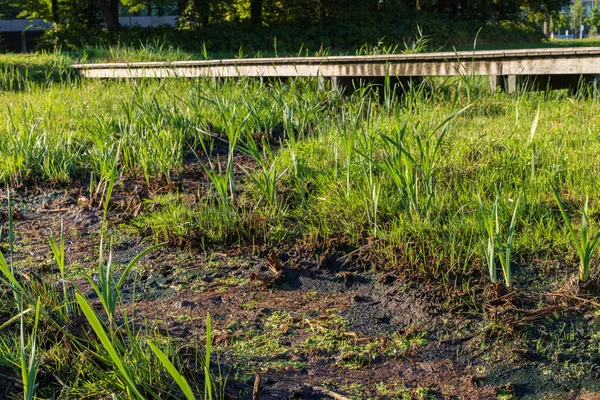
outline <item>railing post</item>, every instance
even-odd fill
[[[337,77],[333,76],[335,77],[331,77],[331,89],[340,93],[345,93],[349,91],[351,92],[353,88],[353,82],[352,78],[346,77]]]
[[[517,76],[515,75],[508,75],[503,77],[504,81],[504,90],[508,93],[513,93],[517,91]]]
[[[512,93],[516,92],[517,88],[517,75],[491,75],[488,77],[489,81],[489,91],[493,93],[499,88],[504,91],[508,93]]]
[[[322,76],[319,75],[317,79],[318,79],[318,90],[321,91],[326,90],[326,78]],[[331,78],[331,85],[333,89],[334,84],[333,82],[335,78]]]
[[[499,88],[503,89],[503,77],[500,75],[491,75],[487,78],[489,79],[489,89],[490,93],[494,93]]]

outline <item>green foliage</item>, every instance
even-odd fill
[[[157,244],[146,249],[140,253],[130,261],[121,274],[120,278],[116,283],[113,274],[113,269],[112,252],[109,252],[109,256],[105,268],[104,263],[103,243],[101,241],[100,245],[98,263],[98,285],[90,277],[89,282],[100,299],[109,320],[111,327],[115,322],[115,313],[117,304],[120,299],[120,291],[126,280],[130,271],[137,263],[143,257],[150,252],[164,245],[164,243]]]
[[[233,175],[231,168],[234,166],[228,162],[227,165],[226,170],[224,171],[218,158],[214,164],[211,158],[212,154],[205,149],[205,154],[207,154],[208,163],[209,167],[206,166],[198,156],[197,158],[205,173],[211,182],[217,194],[218,201],[221,207],[224,211],[228,221],[232,222],[232,216],[230,208],[230,196],[229,194],[230,180]]]
[[[481,221],[487,236],[487,245],[485,249],[485,256],[488,266],[490,279],[492,283],[496,283],[497,279],[496,262],[496,253],[498,254],[504,278],[505,284],[509,289],[512,285],[512,271],[511,260],[516,223],[516,219],[519,207],[520,196],[516,201],[508,231],[506,241],[504,241],[498,211],[498,206],[500,195],[498,193],[495,199],[491,212],[487,210],[480,197],[478,197],[479,205],[481,213]]]
[[[50,0],[21,0],[17,2],[12,2],[12,6],[17,7],[21,10],[17,15],[18,18],[37,19],[43,19],[47,21],[52,21],[52,17],[51,4]]]
[[[162,351],[151,342],[148,342],[148,344],[151,349],[179,387],[187,399],[190,400],[196,399],[189,384],[185,378],[178,372],[176,368]]]
[[[40,318],[40,299],[38,298],[36,303],[35,312],[35,318],[32,331],[29,338],[30,345],[29,348],[29,354],[27,354],[27,347],[25,343],[23,313],[20,314],[21,326],[21,376],[23,384],[23,394],[24,400],[33,400],[35,395],[36,387],[36,380],[41,361],[37,347],[37,337]]]
[[[257,203],[257,207],[262,201],[266,201],[269,211],[272,215],[277,213],[279,209],[279,205],[277,197],[277,183],[288,170],[279,171],[276,164],[273,160],[273,155],[271,151],[270,146],[266,140],[263,140],[261,150],[252,135],[246,135],[244,143],[238,146],[241,151],[254,159],[260,167],[260,174],[252,173],[245,168],[244,171],[260,190],[261,196]]]
[[[586,22],[589,26],[589,35],[593,35],[597,34],[600,29],[600,8],[592,8],[590,15],[586,17]]]
[[[316,79],[297,78],[286,82],[248,79],[211,81],[205,80],[146,80],[123,82],[30,83],[28,91],[7,93],[0,117],[0,145],[4,150],[0,173],[5,182],[86,179],[93,175],[90,191],[109,215],[107,195],[131,182],[151,190],[134,218],[127,222],[159,242],[206,248],[231,243],[268,243],[288,239],[314,241],[337,238],[352,246],[364,247],[366,238],[372,236],[374,256],[381,264],[403,266],[444,279],[452,274],[471,273],[487,256],[478,250],[481,231],[476,193],[494,201],[489,189],[502,186],[504,193],[513,197],[524,187],[518,211],[519,228],[510,248],[506,247],[511,213],[500,207],[497,220],[502,227],[504,256],[495,249],[496,264],[509,256],[522,266],[546,253],[560,255],[567,247],[565,235],[548,220],[550,189],[540,177],[546,171],[555,174],[562,189],[590,193],[590,204],[593,208],[595,171],[582,166],[595,163],[595,130],[578,132],[580,125],[595,127],[598,118],[593,111],[598,97],[568,100],[569,92],[519,93],[515,98],[502,93],[488,94],[484,80],[467,75],[444,80],[434,78],[395,89],[390,85],[365,87],[343,96],[331,90],[320,90]],[[559,115],[571,116],[560,125],[550,123]],[[26,309],[35,306],[35,297],[29,293]],[[169,193],[152,193],[156,187],[168,188]],[[495,224],[496,214],[487,210]],[[55,242],[60,255],[58,233]]]
[[[542,36],[534,25],[518,20],[493,21],[450,19],[443,15],[430,13],[413,18],[402,13],[403,24],[398,24],[398,17],[390,14],[365,15],[355,22],[345,19],[337,20],[327,16],[321,23],[310,24],[272,23],[267,26],[254,26],[246,23],[216,22],[205,27],[196,27],[189,29],[165,27],[149,28],[141,27],[121,28],[117,30],[88,28],[89,35],[82,35],[62,27],[48,31],[38,44],[38,48],[50,50],[74,50],[83,58],[109,58],[123,61],[161,59],[169,60],[194,58],[203,59],[203,45],[212,58],[234,57],[242,49],[244,54],[253,56],[257,54],[266,55],[291,56],[300,55],[316,55],[326,49],[347,54],[355,54],[359,48],[361,52],[405,52],[404,43],[410,49],[414,44],[427,45],[428,51],[444,47],[451,51],[454,47],[472,47],[473,40],[480,28],[479,45],[499,44],[512,46],[522,43],[540,43]],[[417,41],[421,34],[429,41]],[[117,49],[108,54],[106,48],[111,47]],[[273,45],[276,37],[276,49]]]
[[[405,212],[410,219],[414,213],[425,220],[429,218],[430,208],[435,195],[435,185],[434,176],[439,153],[443,141],[448,129],[450,121],[467,110],[471,106],[467,106],[447,118],[430,132],[419,132],[419,127],[413,127],[413,141],[408,140],[406,136],[408,130],[406,122],[398,132],[395,139],[380,133],[387,145],[387,150],[380,167],[385,170],[397,187]]]
[[[28,91],[40,85],[47,86],[60,82],[67,85],[75,82],[75,73],[70,67],[72,60],[63,54],[42,51],[35,54],[0,54],[0,91]]]
[[[79,308],[71,306],[71,298],[60,297],[39,278],[40,282],[30,280],[27,274],[13,264],[13,245],[10,245],[9,262],[0,251],[0,284],[4,290],[0,296],[0,312],[3,316],[16,307],[18,314],[0,324],[0,357],[4,368],[14,368],[21,376],[23,398],[27,400],[54,395],[59,391],[63,398],[79,398],[93,394],[98,396],[141,399],[156,398],[171,392],[171,383],[159,374],[150,351],[159,357],[162,364],[169,363],[171,373],[181,381],[188,382],[180,373],[174,374],[174,367],[168,359],[173,356],[174,346],[168,346],[168,354],[153,344],[166,339],[153,334],[149,326],[139,327],[139,322],[129,318],[127,309],[121,305],[119,310],[104,307],[107,319],[93,309],[88,300],[80,293],[74,294],[72,302],[78,304]],[[101,287],[97,293],[103,305],[116,304],[116,299],[121,299],[121,289],[133,266],[146,254],[163,244],[144,250],[126,265],[118,282],[112,284],[110,260],[105,274],[100,271]],[[62,227],[59,241],[53,235],[50,240],[52,252],[59,267],[61,280],[66,281],[65,243]],[[50,369],[61,381],[61,388],[54,387],[52,383],[38,381],[38,371]],[[78,317],[81,312],[91,327],[91,331],[68,328],[65,322]],[[209,371],[205,375],[212,380],[204,386],[212,391],[209,398],[223,398]],[[14,229],[11,221],[9,225],[9,241],[13,243]],[[207,318],[207,340],[212,342],[210,322]],[[192,394],[189,383],[185,392],[188,397]],[[17,331],[11,328],[16,321],[20,322]],[[210,359],[210,347],[207,343],[206,356]],[[114,317],[118,311],[120,321],[118,326]],[[9,194],[9,216],[13,209]],[[100,261],[102,265],[102,250],[100,250]],[[7,300],[12,293],[13,300]],[[62,381],[67,381],[68,388]]]
[[[560,12],[554,12],[551,17],[550,30],[554,32],[562,33],[568,29],[570,25],[568,16],[564,13]]]
[[[116,370],[126,385],[128,389],[127,391],[139,399],[144,399],[144,397],[139,391],[131,376],[131,373],[125,364],[121,355],[117,351],[95,312],[84,297],[79,294],[76,294],[76,299],[80,307],[91,326],[111,360]]]
[[[595,251],[600,241],[600,232],[596,233],[592,238],[588,238],[588,223],[589,219],[588,210],[588,198],[586,198],[583,210],[581,225],[581,232],[579,236],[577,234],[566,211],[565,207],[554,185],[551,186],[557,203],[564,221],[568,229],[571,241],[576,250],[580,260],[579,273],[579,279],[582,283],[588,281],[590,277],[590,265]]]
[[[234,241],[243,233],[245,228],[252,220],[246,221],[246,214],[240,210],[233,209],[228,216],[219,199],[216,205],[212,199],[201,203],[196,207],[187,206],[180,195],[166,194],[168,195],[158,195],[145,202],[146,207],[152,210],[141,215],[132,221],[132,225],[144,233],[152,235],[156,242],[165,241],[179,245],[187,244],[191,242],[205,246]]]

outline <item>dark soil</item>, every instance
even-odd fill
[[[600,399],[599,360],[600,328],[594,295],[581,300],[564,282],[565,290],[549,293],[531,291],[533,281],[508,293],[480,281],[460,289],[390,272],[376,272],[364,259],[343,257],[355,249],[323,244],[320,248],[299,243],[284,243],[276,247],[238,244],[207,252],[190,246],[166,246],[145,257],[130,276],[123,291],[126,302],[135,303],[137,320],[153,323],[186,346],[201,345],[207,312],[212,316],[215,341],[222,370],[230,370],[226,393],[231,398],[250,398],[256,374],[261,376],[260,399],[329,398],[334,393],[351,398],[440,398],[475,399],[517,398]],[[49,280],[57,278],[48,241],[51,233],[57,235],[63,220],[69,268],[79,290],[93,298],[86,276],[93,275],[97,260],[102,211],[76,183],[67,187],[23,185],[15,190],[17,245],[17,263]],[[139,202],[151,193],[132,184],[120,185],[111,202],[110,220],[117,239],[113,244],[115,262],[125,264],[153,242],[125,226],[132,214],[141,212]],[[269,264],[279,261],[284,274],[275,282],[268,282]],[[183,191],[198,185],[189,173],[178,184]],[[1,209],[7,210],[5,192],[0,192]],[[6,225],[6,215],[0,213],[0,223]],[[539,268],[555,268],[541,263]]]

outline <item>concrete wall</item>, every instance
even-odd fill
[[[40,19],[33,20],[19,19],[14,19],[6,20],[0,19],[0,32],[12,32],[35,31],[43,31],[52,25]],[[175,26],[177,20],[176,16],[150,16],[146,17],[119,17],[120,25],[127,26],[156,27],[162,25],[168,25]]]
[[[40,19],[32,20],[20,19],[16,19],[6,20],[0,19],[0,32],[12,32],[35,31],[41,31],[50,27],[50,24]]]
[[[156,27],[162,25],[166,25],[175,26],[177,22],[177,16],[149,16],[141,17],[137,16],[135,17],[120,17],[119,20],[120,24],[124,26],[131,26],[152,27]]]

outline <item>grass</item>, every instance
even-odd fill
[[[0,251],[0,281],[6,290],[2,293],[1,314],[10,314],[15,307],[18,314],[10,318],[0,326],[0,330],[8,328],[16,321],[20,321],[18,334],[10,330],[0,337],[0,353],[6,362],[20,368],[24,400],[38,398],[39,392],[53,393],[52,387],[39,388],[38,375],[44,357],[46,364],[52,365],[68,355],[87,361],[83,368],[90,376],[81,381],[77,375],[70,375],[68,379],[74,379],[74,385],[66,387],[60,378],[56,378],[63,386],[61,397],[74,398],[92,393],[109,393],[114,397],[135,398],[139,399],[158,398],[171,392],[167,382],[160,384],[161,378],[147,348],[156,356],[188,399],[195,398],[192,388],[163,351],[152,342],[162,337],[148,335],[149,325],[141,330],[129,315],[123,303],[121,289],[130,272],[141,258],[164,244],[151,246],[134,257],[122,271],[117,282],[113,275],[112,251],[104,269],[102,239],[100,245],[98,267],[99,284],[88,278],[103,307],[104,315],[99,314],[81,293],[70,293],[65,276],[66,269],[64,232],[61,220],[60,242],[51,234],[50,247],[59,270],[62,286],[62,296],[54,295],[40,277],[35,284],[27,271],[15,267],[13,259],[15,232],[13,222],[14,209],[11,200],[11,189],[7,188],[9,224],[8,222],[9,260]],[[211,360],[212,330],[209,315],[206,321],[206,340],[204,357],[204,398],[212,399],[214,395],[223,396],[216,385],[210,367]],[[68,326],[79,315],[84,316],[96,337],[84,332],[77,332]],[[40,329],[57,334],[58,342],[43,340],[38,333]],[[31,334],[25,335],[26,328],[31,324]],[[60,373],[60,367],[55,367],[55,373]],[[33,320],[26,320],[33,313]],[[12,294],[13,300],[6,299]],[[108,372],[104,364],[109,364]],[[107,193],[106,204],[110,197]],[[114,374],[109,373],[111,366]],[[74,372],[70,364],[68,369]]]
[[[597,175],[594,168],[583,168],[597,161],[592,150],[597,147],[593,127],[598,120],[595,97],[569,101],[566,92],[487,95],[482,81],[475,80],[476,98],[468,101],[460,80],[443,82],[431,79],[429,92],[422,93],[410,112],[397,101],[391,115],[373,92],[357,92],[352,98],[317,89],[316,83],[302,80],[286,86],[244,80],[223,82],[217,87],[203,81],[83,82],[4,96],[0,123],[26,136],[17,144],[13,133],[0,136],[3,161],[0,172],[6,182],[21,183],[37,179],[63,182],[95,176],[92,192],[103,193],[110,183],[115,160],[119,160],[114,191],[122,187],[124,179],[140,178],[153,184],[159,180],[168,186],[189,167],[189,156],[194,148],[205,169],[209,191],[199,188],[198,205],[192,208],[181,202],[177,193],[148,198],[147,210],[132,223],[161,240],[195,239],[222,244],[227,237],[277,241],[282,228],[288,237],[302,236],[314,241],[337,233],[359,246],[364,233],[382,239],[381,245],[403,246],[404,252],[381,254],[390,262],[430,270],[433,263],[444,263],[443,273],[464,269],[468,250],[449,238],[483,236],[478,220],[477,188],[484,202],[497,194],[490,189],[502,186],[504,195],[516,199],[524,186],[513,249],[518,263],[531,259],[546,249],[568,255],[567,238],[557,224],[560,215],[551,209],[552,191],[545,177],[550,173],[570,201],[577,203],[576,193],[586,193],[594,210],[597,191],[591,183]],[[253,164],[244,166],[249,178],[233,174],[233,165],[241,153],[249,154]],[[536,117],[539,103],[543,102],[534,146],[530,145],[530,122]],[[207,98],[210,90],[227,100],[227,107]],[[457,116],[451,103],[457,95],[459,108],[469,107]],[[252,117],[255,122],[234,128],[230,121],[242,122]],[[538,229],[540,220],[549,227],[543,235]],[[224,155],[215,154],[223,142],[227,149]],[[432,259],[429,247],[441,250]],[[498,210],[501,221],[505,210]],[[88,132],[106,132],[95,136]],[[402,243],[407,236],[415,239]]]
[[[580,259],[579,272],[579,279],[581,282],[585,282],[589,280],[591,271],[590,266],[595,251],[600,239],[600,232],[596,233],[591,240],[588,236],[588,220],[589,222],[588,208],[589,200],[586,196],[581,223],[581,234],[579,238],[576,233],[570,218],[567,213],[564,205],[556,189],[552,185],[552,189],[561,212],[561,214],[567,227],[574,246]]]
[[[512,285],[512,277],[511,262],[512,246],[515,230],[516,219],[519,207],[520,198],[517,198],[508,230],[506,241],[503,240],[498,214],[498,206],[500,194],[498,193],[494,202],[491,212],[487,210],[480,198],[478,198],[481,212],[481,220],[487,235],[487,245],[485,249],[485,256],[489,271],[490,281],[495,284],[497,280],[496,253],[498,253],[500,263],[505,283],[509,289]]]
[[[0,137],[3,161],[0,174],[6,182],[21,183],[36,178],[64,183],[94,175],[91,191],[101,197],[108,187],[116,158],[120,177],[143,177],[147,184],[158,179],[171,185],[172,177],[185,170],[184,161],[193,147],[200,156],[215,191],[214,204],[209,195],[202,207],[221,209],[233,222],[263,214],[277,224],[279,211],[288,216],[301,215],[305,232],[331,232],[339,230],[355,238],[365,226],[393,240],[405,224],[400,209],[410,221],[417,217],[429,223],[444,222],[464,233],[477,230],[468,215],[452,222],[451,217],[465,207],[472,209],[478,204],[469,187],[485,188],[482,197],[492,197],[486,189],[502,184],[506,193],[513,196],[525,174],[533,168],[527,198],[525,221],[530,221],[548,213],[549,186],[539,177],[547,172],[559,174],[558,186],[567,181],[571,194],[582,190],[593,199],[594,188],[587,184],[596,172],[570,165],[570,159],[583,156],[590,165],[595,158],[576,145],[583,142],[594,148],[593,131],[574,135],[581,125],[592,127],[597,118],[592,114],[595,106],[594,97],[569,103],[564,92],[548,94],[524,93],[518,97],[485,95],[481,84],[476,98],[469,102],[459,97],[460,106],[472,106],[447,124],[440,136],[429,136],[454,112],[445,102],[461,92],[459,81],[445,82],[431,80],[431,93],[421,93],[417,111],[409,115],[397,102],[391,117],[372,93],[345,99],[331,92],[319,92],[313,84],[300,80],[291,85],[274,85],[243,80],[239,86],[228,80],[216,87],[201,81],[190,81],[55,84],[52,88],[3,96],[2,126],[9,125],[11,133]],[[207,220],[195,221],[199,209],[169,211],[185,217],[181,222],[187,228],[180,233],[173,227],[159,230],[179,236],[193,234]],[[233,155],[240,151],[250,154],[260,168],[249,170],[249,180],[232,175]],[[532,120],[539,101],[546,101],[539,118],[544,132],[537,135],[534,147],[528,146],[526,117]],[[208,143],[227,143],[227,154],[218,162]],[[414,234],[426,234],[427,226],[416,222]],[[536,228],[524,223],[525,240]],[[555,115],[574,115],[580,116],[556,122]],[[269,147],[281,140],[282,150],[274,153]],[[250,203],[255,211],[245,212],[242,205]],[[218,92],[223,100],[206,100]],[[523,250],[516,239],[517,256]],[[82,95],[82,84],[90,94]],[[210,225],[203,229],[214,232]]]
[[[99,236],[106,237],[124,227],[153,242],[213,251],[232,246],[315,246],[336,241],[343,248],[358,251],[375,268],[402,273],[408,279],[451,288],[486,286],[488,278],[495,283],[499,269],[508,288],[527,291],[542,261],[554,261],[568,276],[577,274],[581,281],[592,280],[598,240],[596,224],[599,203],[600,98],[595,91],[573,97],[568,91],[488,94],[485,80],[472,77],[427,80],[421,85],[412,85],[403,93],[367,87],[345,96],[335,91],[319,89],[317,80],[295,79],[286,82],[248,79],[212,81],[196,80],[82,81],[63,71],[64,56],[48,54],[30,61],[55,72],[33,77],[7,66],[0,82],[0,180],[11,188],[44,185],[81,185],[104,216]],[[50,396],[57,386],[46,381],[36,386],[36,370],[51,369],[68,382],[62,396],[75,399],[88,391],[99,397],[145,398],[174,392],[172,379],[186,398],[221,396],[211,364],[211,323],[209,319],[201,364],[195,372],[177,356],[177,343],[155,331],[151,322],[141,323],[119,293],[140,259],[161,245],[152,246],[121,266],[100,250],[96,260],[98,281],[88,278],[99,300],[92,300],[69,282],[68,246],[63,228],[57,236],[49,235],[49,254],[57,268],[59,291],[27,278],[28,269],[15,268],[15,232],[11,211],[0,236],[5,256],[0,257],[0,355],[14,371],[22,371],[28,396]],[[391,337],[383,344],[372,338],[357,341],[338,314],[325,320],[309,317],[291,323],[285,314],[272,314],[261,327],[243,328],[231,348],[245,360],[288,354],[281,337],[291,340],[293,329],[306,335],[294,343],[298,352],[336,361],[337,368],[363,369],[380,354],[399,357],[426,343],[423,335]],[[113,224],[110,217],[118,214],[115,195],[135,192],[143,193],[139,212]],[[87,373],[83,379],[69,373],[60,359],[70,352],[80,357],[76,368]],[[86,328],[76,335],[67,330],[75,315],[85,318]],[[221,293],[247,280],[217,277]],[[545,291],[557,290],[565,283],[542,273]],[[298,367],[302,362],[265,361],[266,368]],[[380,385],[378,391],[405,396],[404,388]],[[16,65],[21,61],[1,56],[0,63]],[[275,327],[289,323],[289,331],[282,333]],[[571,216],[583,209],[582,220]]]

